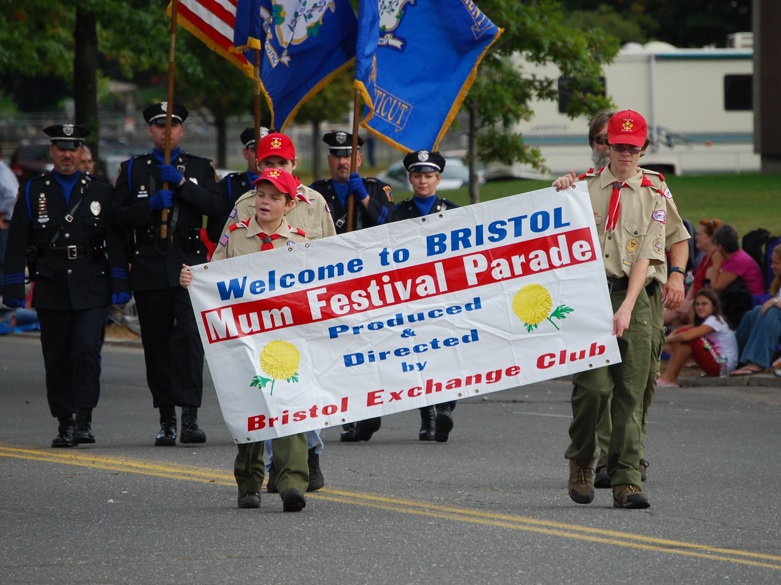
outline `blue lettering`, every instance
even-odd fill
[[[236,298],[242,298],[244,295],[244,291],[246,286],[247,278],[245,275],[240,282],[239,279],[232,279],[228,285],[223,281],[217,283],[218,291],[222,301],[229,300],[233,295]]]

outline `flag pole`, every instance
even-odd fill
[[[171,138],[174,95],[175,57],[176,35],[178,8],[179,0],[172,0],[171,5],[170,40],[168,78],[166,119],[165,136],[164,159],[164,164],[170,164],[171,152]],[[168,228],[167,224],[169,213],[169,208],[164,208],[161,212],[161,223],[159,232],[160,240],[165,241],[168,237]],[[163,182],[163,189],[169,189],[168,182]]]
[[[254,82],[255,87],[254,104],[254,131],[256,154],[261,137],[260,138],[261,115],[261,88],[260,65],[260,49],[256,48],[254,51]]]
[[[358,142],[359,123],[361,99],[361,95],[359,89],[354,89],[354,107],[352,133],[351,166],[351,173],[357,172]],[[347,214],[346,231],[353,231],[354,222],[355,206],[354,197],[348,197],[347,204]]]

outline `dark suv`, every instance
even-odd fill
[[[39,173],[52,169],[49,153],[50,140],[37,141],[26,143],[19,146],[13,153],[10,159],[10,167],[17,176],[20,185]]]

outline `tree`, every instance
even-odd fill
[[[555,100],[558,96],[556,79],[543,77],[524,68],[524,61],[532,64],[555,63],[563,76],[572,80],[568,87],[573,94],[568,106],[569,116],[591,114],[610,103],[596,91],[601,87],[602,65],[610,62],[618,52],[618,41],[602,31],[579,31],[562,26],[563,14],[558,1],[542,0],[522,4],[514,0],[482,0],[479,7],[491,20],[506,30],[483,60],[475,83],[464,102],[468,115],[468,156],[470,168],[470,197],[473,203],[480,200],[475,161],[509,163],[519,161],[540,169],[544,163],[538,150],[527,147],[516,129],[517,124],[532,117],[531,101],[536,100]]]

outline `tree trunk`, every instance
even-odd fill
[[[74,39],[75,43],[74,57],[73,89],[75,112],[75,123],[87,126],[90,130],[90,134],[87,140],[92,149],[93,160],[97,161],[99,156],[99,128],[97,90],[98,51],[97,28],[97,21],[96,16],[80,6],[76,11],[76,22],[74,32]]]
[[[477,107],[471,99],[468,103],[468,110],[469,114],[468,121],[468,154],[469,176],[469,185],[470,203],[474,204],[480,202],[480,187],[477,169],[477,129]]]

